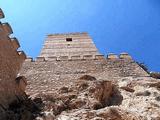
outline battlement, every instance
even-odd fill
[[[81,76],[84,75],[90,75],[95,77],[99,79],[108,80],[117,80],[118,78],[125,77],[147,77],[149,76],[133,59],[129,59],[127,58],[132,58],[127,54],[126,53],[124,57],[122,52],[120,55],[110,54],[106,57],[102,55],[95,55],[75,56],[62,56],[58,58],[58,57],[54,56],[47,58],[43,57],[39,57],[34,61],[30,58],[26,59],[26,60],[23,65],[22,69],[20,73],[28,78],[30,83],[29,84],[27,91],[31,95],[37,92],[41,92],[52,91],[57,88],[60,87],[65,84],[70,84]]]
[[[10,35],[14,32],[13,31],[11,27],[8,23],[1,23],[0,21],[0,94],[0,105],[4,107],[5,108],[10,103],[17,98],[15,97],[18,96],[21,94],[19,87],[21,87],[21,85],[20,84],[16,82],[17,74],[19,73],[20,69],[22,66],[22,64],[26,58],[26,56],[24,52],[22,51],[17,51],[17,50],[20,46],[19,42],[18,41],[14,36],[14,38],[10,38],[9,35]],[[4,15],[2,10],[0,8],[0,18],[4,18]],[[21,81],[20,82],[21,84]]]
[[[132,57],[127,53],[123,52],[122,54],[121,52],[119,56],[113,53],[111,53],[107,55],[107,59],[112,59],[110,60],[119,59],[132,59]]]
[[[4,32],[8,35],[12,34],[13,32],[13,31],[10,25],[8,24],[10,23],[2,23],[2,25]]]
[[[121,59],[125,59],[123,58],[128,59],[132,59],[132,58],[129,54],[124,52],[125,53],[121,53],[119,57]]]
[[[76,61],[91,60],[114,60],[112,61],[121,59],[126,60],[132,60],[132,57],[127,53],[122,53],[118,55],[117,55],[113,53],[109,53],[105,59],[105,56],[103,55],[87,55],[77,56],[79,55],[75,56],[63,56],[55,57],[57,56],[43,57],[37,57],[34,61],[34,59],[29,57],[24,61],[29,62],[40,62],[55,61]]]
[[[12,38],[11,38],[13,46],[14,46],[15,50],[17,50],[20,46],[20,45],[16,37]]]
[[[86,32],[76,32],[72,33],[61,33],[49,34],[47,35],[51,37],[51,36],[55,37],[54,36],[58,37],[56,36],[66,36],[75,35],[73,36],[78,35],[76,36],[80,35],[79,36],[85,35],[83,36],[88,36],[88,33]]]

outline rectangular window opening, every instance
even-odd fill
[[[68,42],[71,42],[72,40],[72,38],[66,38],[67,43]]]

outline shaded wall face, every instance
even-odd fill
[[[68,57],[75,56],[92,55],[98,55],[99,53],[97,49],[89,35],[86,33],[75,33],[71,34],[57,34],[49,35],[46,39],[42,50],[40,56],[43,57],[51,57],[56,56],[54,57],[65,56],[70,56]]]
[[[25,57],[25,55],[20,52],[17,51],[17,46],[19,46],[19,45],[15,39],[11,40],[12,39],[8,36],[11,34],[12,34],[12,30],[8,23],[0,23],[0,104],[4,106],[4,107],[8,107],[6,106],[15,99],[15,95],[17,95],[19,94],[17,90],[18,85],[16,81],[16,78],[21,66],[23,61],[24,61]]]

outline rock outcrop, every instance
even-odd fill
[[[34,98],[35,97],[41,97],[44,103],[43,116],[41,117],[37,117],[37,120],[76,120],[152,120],[159,120],[160,110],[160,106],[159,81],[150,77],[139,77],[135,78],[131,77],[123,78],[116,80],[107,81],[105,80],[98,80],[92,76],[86,75],[81,77],[76,81],[70,85],[62,87],[53,92],[49,92],[44,94],[35,94]]]

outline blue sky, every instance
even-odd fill
[[[3,10],[5,14],[6,18],[1,21],[5,22],[6,21],[10,23],[14,31],[14,35],[19,39],[22,49],[30,56],[35,57],[39,55],[40,51],[46,35],[52,33],[75,32],[88,32],[92,37],[97,47],[101,53],[106,55],[111,52],[118,54],[125,51],[132,55],[134,59],[140,62],[144,62],[148,66],[150,70],[156,71],[160,71],[160,6],[160,0],[0,0],[0,6]]]

